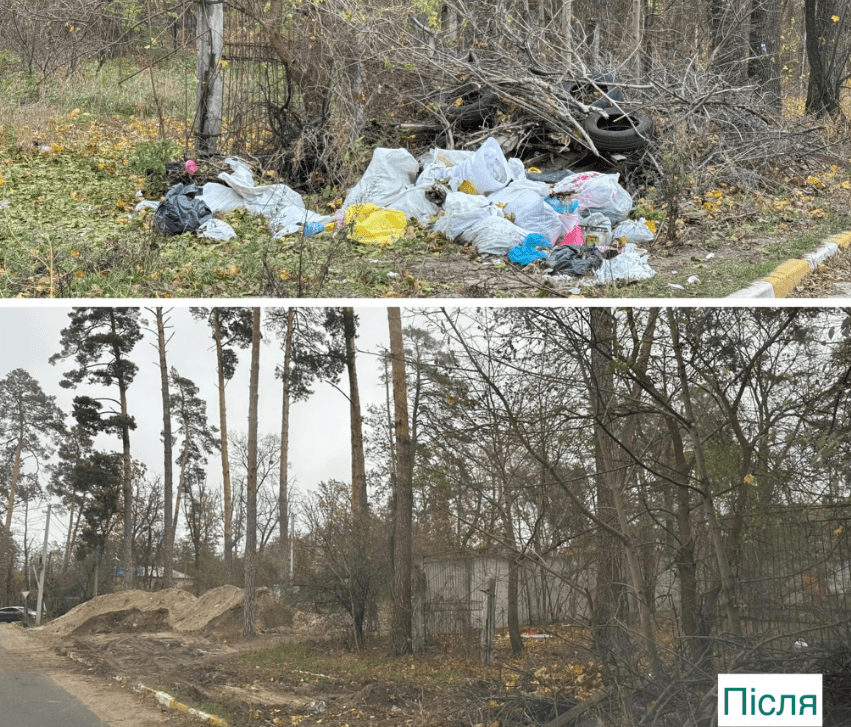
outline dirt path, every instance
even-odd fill
[[[47,677],[78,699],[105,724],[111,727],[158,727],[164,725],[175,727],[188,727],[199,723],[179,713],[162,711],[152,700],[133,693],[129,684],[122,684],[87,673],[84,667],[56,653],[50,640],[41,638],[37,632],[28,632],[19,627],[3,624],[0,628],[0,644],[2,648],[2,670],[9,672],[31,672]]]

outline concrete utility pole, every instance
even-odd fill
[[[35,619],[36,626],[39,626],[41,621],[44,589],[44,583],[47,564],[47,556],[48,538],[51,508],[51,504],[48,504],[46,518],[44,540],[43,544],[41,573],[39,575],[37,603],[37,607]]]
[[[196,89],[196,107],[194,123],[195,144],[197,158],[203,158],[215,154],[222,124],[223,86],[221,68],[223,45],[223,0],[199,0],[197,11],[196,47],[198,52],[196,71],[197,82]]]

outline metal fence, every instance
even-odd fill
[[[789,648],[799,637],[811,645],[834,646],[851,642],[851,504],[832,507],[789,507],[768,512],[745,523],[738,544],[730,542],[734,517],[720,518],[736,577],[735,599],[744,634],[754,640],[771,640],[773,648]],[[508,599],[508,560],[503,557],[470,553],[423,557],[422,566],[426,581],[425,617],[427,634],[462,633],[479,630],[484,619],[485,591],[489,579],[496,579],[496,629],[507,627]],[[573,545],[570,554],[548,558],[542,566],[526,559],[518,567],[518,614],[521,625],[526,628],[567,621],[588,623],[590,615],[583,588],[594,594],[598,564],[605,554],[591,537]],[[650,526],[639,534],[642,571],[651,592],[659,630],[670,629],[672,638],[680,637],[680,584],[676,564],[676,550],[662,531]],[[720,585],[717,562],[706,524],[695,518],[695,553],[699,606]],[[720,597],[711,613],[711,636],[722,636],[731,631]],[[618,618],[625,620],[636,611],[633,597],[626,595]]]

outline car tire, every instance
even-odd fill
[[[615,108],[603,109],[609,118],[605,118],[600,112],[591,112],[584,122],[585,132],[598,149],[610,151],[628,151],[637,149],[646,144],[653,131],[653,123],[650,116],[640,111],[623,112]]]

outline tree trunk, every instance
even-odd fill
[[[832,20],[836,9],[834,0],[804,0],[807,59],[810,65],[805,112],[820,116],[836,114],[839,110],[839,97],[841,85],[848,54],[845,48],[840,52],[838,45],[844,29],[835,26],[845,25],[845,19],[835,24]]]
[[[352,308],[343,308],[344,331],[346,352],[346,362],[349,384],[351,432],[352,472],[352,509],[355,520],[361,523],[366,523],[368,516],[368,509],[364,451],[363,444],[362,421],[356,366],[355,340],[356,336],[354,317],[354,312]]]
[[[161,376],[161,389],[163,413],[164,467],[164,511],[165,543],[163,562],[162,587],[167,589],[173,587],[173,555],[175,532],[172,522],[173,474],[172,458],[173,460],[170,401],[166,355],[165,325],[162,307],[157,307],[155,311],[158,341],[159,364]]]
[[[779,61],[780,39],[780,5],[774,0],[753,0],[750,18],[750,32],[749,36],[750,56],[748,67],[748,75],[759,83],[759,91],[765,103],[780,110],[781,104],[781,90]]]
[[[133,500],[132,463],[130,447],[129,422],[127,403],[127,386],[120,369],[116,378],[119,389],[120,410],[122,419],[121,431],[122,443],[124,511],[123,516],[124,538],[123,566],[125,570],[122,589],[129,590],[134,587],[133,558],[133,537],[132,506]],[[113,355],[118,365],[123,361],[117,340],[113,344]],[[117,339],[118,335],[116,328],[114,313],[110,317],[112,334]]]
[[[246,494],[247,498],[246,529],[244,598],[243,613],[244,618],[243,629],[245,636],[256,636],[256,554],[257,476],[258,422],[259,377],[259,358],[261,333],[260,326],[260,308],[252,308],[252,332],[249,404]]]
[[[195,145],[198,158],[208,157],[216,152],[218,139],[221,134],[223,87],[221,68],[221,62],[223,46],[223,3],[211,0],[198,0],[196,45],[198,56],[196,70],[197,81],[196,90],[196,109],[194,127]]]
[[[23,443],[24,445],[24,424],[23,411],[21,410],[19,414],[19,435],[15,450],[11,481],[10,480],[5,527],[5,533],[10,534],[17,486],[20,477]]]
[[[288,490],[288,450],[290,399],[290,376],[295,310],[290,307],[287,311],[287,322],[282,382],[283,386],[282,419],[280,444],[279,503],[279,524],[280,578],[282,583],[288,581],[289,566],[288,559],[288,527],[289,523]]]
[[[589,311],[593,341],[591,355],[592,386],[589,392],[594,423],[594,442],[596,494],[596,515],[613,529],[619,526],[613,495],[614,488],[608,481],[616,477],[615,444],[605,431],[614,425],[612,401],[614,397],[614,382],[610,359],[614,344],[614,323],[609,310],[595,308]],[[602,661],[613,663],[618,649],[617,626],[614,622],[626,615],[618,611],[624,607],[624,579],[621,560],[621,543],[611,535],[600,531],[598,539],[598,550],[596,558],[598,565],[592,617],[592,628],[595,647]]]
[[[723,540],[723,536],[717,518],[712,495],[711,480],[703,454],[701,438],[698,433],[690,393],[690,389],[685,367],[679,335],[679,330],[673,309],[668,309],[667,313],[677,365],[680,384],[680,392],[689,434],[693,449],[702,489],[703,504],[721,578],[721,595],[724,601],[730,632],[738,636],[743,635],[735,601],[735,576],[730,566]]]
[[[405,355],[402,333],[400,308],[388,308],[388,317],[390,344],[392,359],[393,396],[394,400],[397,466],[396,483],[396,516],[394,561],[393,624],[391,635],[391,654],[396,656],[412,652],[412,598],[411,587],[412,565],[412,512],[413,504],[412,481],[412,459],[408,412]]]
[[[228,451],[228,434],[225,389],[225,379],[220,321],[218,309],[214,308],[212,312],[217,361],[219,401],[220,446],[223,480],[224,538],[225,583],[233,584],[233,508]]]

